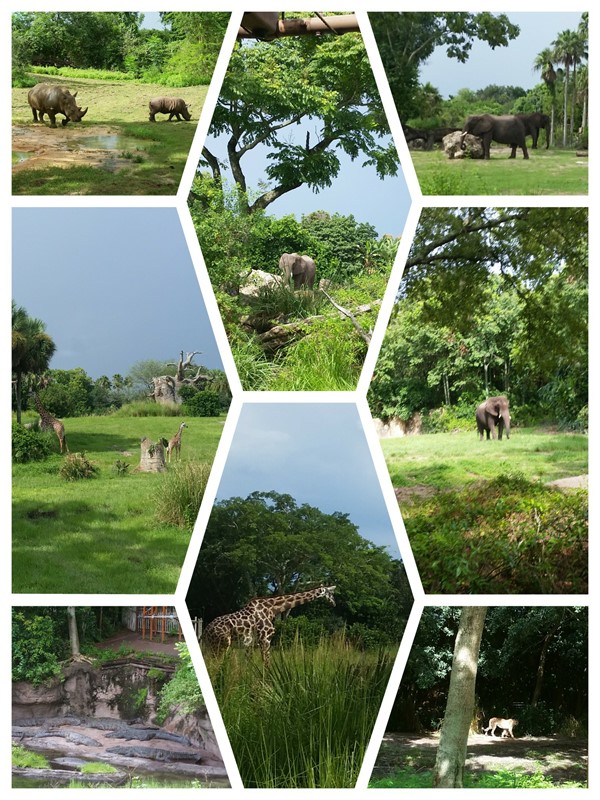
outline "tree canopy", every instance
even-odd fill
[[[246,498],[235,497],[217,502],[211,514],[186,601],[192,614],[199,614],[207,620],[239,609],[253,597],[301,591],[321,584],[336,585],[336,608],[322,612],[350,624],[358,623],[385,631],[398,642],[412,601],[402,565],[390,557],[383,546],[377,546],[362,537],[346,513],[327,514],[308,504],[298,505],[291,495],[272,492],[253,492]]]
[[[492,716],[518,717],[520,734],[548,735],[585,729],[587,721],[587,689],[588,613],[585,607],[536,607],[493,607],[488,609],[479,655],[476,689],[476,709],[480,723]],[[420,731],[437,729],[443,716],[450,675],[454,642],[459,622],[460,608],[428,607],[424,611],[387,727],[391,731]]]
[[[268,163],[265,173],[270,185],[260,189],[258,195],[244,202],[247,213],[265,208],[283,195],[303,185],[316,191],[330,185],[341,169],[339,150],[353,159],[364,158],[363,164],[373,166],[381,177],[396,174],[398,167],[397,153],[389,135],[389,129],[361,35],[349,33],[342,36],[294,37],[268,42],[235,45],[210,128],[211,136],[226,136],[227,158],[234,181],[242,196],[250,192],[245,170],[245,156],[261,145],[269,146]],[[221,164],[208,144],[202,151],[215,179],[221,184]]]
[[[137,12],[16,12],[12,18],[13,65],[18,72],[30,66],[88,68],[129,73],[134,77],[183,86],[210,82],[230,14],[225,12],[165,12],[161,16],[167,28],[156,30],[141,27],[144,15]]]
[[[445,405],[465,403],[469,416],[476,401],[494,393],[507,393],[538,417],[548,414],[553,420],[573,424],[587,403],[587,210],[582,208],[448,209],[424,209],[398,292],[398,301],[382,347],[370,393],[371,410],[378,416],[408,418],[415,412]]]
[[[519,34],[519,27],[511,22],[505,14],[454,12],[435,13],[427,12],[372,12],[369,17],[398,112],[403,123],[420,112],[416,101],[419,79],[419,67],[433,52],[436,47],[445,46],[448,57],[464,63],[468,58],[474,42],[478,40],[487,42],[492,49],[506,45]]]

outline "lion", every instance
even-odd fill
[[[488,728],[487,726],[483,731],[485,735],[488,731],[492,731],[490,735],[494,736],[496,728],[498,728],[502,730],[501,738],[505,738],[509,736],[514,739],[513,728],[518,725],[518,719],[507,719],[494,717],[489,720]]]

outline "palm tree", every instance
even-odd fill
[[[576,80],[576,68],[577,64],[585,54],[585,46],[579,33],[571,30],[564,30],[558,36],[556,40],[552,43],[554,48],[554,58],[565,66],[565,79],[563,113],[563,146],[567,145],[568,113],[568,99],[570,70],[572,66],[574,70],[574,77]],[[571,130],[573,132],[574,120],[572,117],[571,122]],[[574,117],[574,105],[572,109]]]
[[[541,71],[541,76],[551,97],[551,125],[550,144],[554,145],[555,111],[556,87],[557,76],[553,64],[554,57],[553,52],[550,48],[544,48],[536,57],[533,65],[534,71]]]
[[[17,422],[21,424],[23,381],[26,375],[31,374],[39,375],[48,369],[49,363],[56,349],[56,345],[52,339],[45,331],[45,324],[40,320],[29,316],[24,308],[12,301],[12,371],[15,390]]]

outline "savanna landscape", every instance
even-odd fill
[[[257,491],[246,497],[231,497],[214,504],[186,600],[191,616],[204,620],[201,643],[204,657],[244,786],[250,788],[351,787],[355,784],[413,599],[402,563],[360,535],[346,513],[326,513],[308,503],[298,503],[288,494]],[[247,648],[241,635],[233,635],[230,646],[215,641],[214,628],[223,619],[234,622],[262,604],[277,608],[267,659],[258,646]],[[255,646],[262,635],[259,625],[253,629]]]
[[[381,443],[425,591],[429,592],[524,593],[579,593],[587,591],[588,458],[587,261],[587,209],[484,209],[424,209],[370,387],[369,402],[374,417],[380,421]],[[490,428],[478,430],[476,408],[491,399],[505,398],[505,422],[495,410]]]
[[[24,308],[13,304],[12,325],[13,356],[12,515],[13,592],[99,593],[174,592],[223,426],[230,393],[223,372],[199,369],[188,354],[173,364],[150,360],[133,365],[130,374],[92,379],[83,368],[53,370],[48,367],[56,348],[42,321],[31,317]],[[163,388],[172,388],[171,400],[163,395]]]
[[[348,390],[355,389],[399,241],[399,235],[379,231],[367,195],[360,216],[320,205],[318,200],[303,213],[277,214],[277,200],[303,187],[316,193],[334,187],[340,174],[356,176],[357,193],[368,169],[382,179],[398,175],[398,159],[361,35],[353,31],[336,37],[325,31],[322,36],[296,36],[235,46],[189,198],[190,211],[222,315],[242,385],[247,390]],[[289,280],[279,263],[283,254],[308,256],[317,265],[310,279]],[[398,192],[406,189],[398,179]],[[399,213],[398,233],[403,222]]]
[[[169,606],[95,607],[56,606],[12,608],[12,784],[14,788],[199,788],[228,786],[227,775],[187,647],[183,640],[175,607]]]
[[[519,26],[519,14],[408,12],[377,12],[368,14],[423,193],[427,195],[555,195],[586,194],[588,190],[588,14],[583,12],[576,28],[559,31],[539,52],[519,53],[524,84],[529,87],[528,77],[531,71],[539,74],[540,82],[529,88],[506,84],[505,70],[498,57],[496,70],[486,72],[490,83],[482,88],[456,85],[449,96],[443,96],[433,81],[421,78],[423,67],[436,48],[444,48],[448,58],[463,63],[471,59],[473,44],[482,43],[505,55],[505,67],[515,62],[511,45],[525,34]],[[488,161],[478,146],[489,123],[494,136]],[[515,160],[509,160],[508,145],[515,142],[528,148],[527,159],[518,149]],[[472,130],[473,120],[492,114],[492,120],[481,120],[477,131]],[[476,141],[468,140],[473,131]],[[499,130],[509,124],[510,131]],[[468,133],[464,142],[460,133]]]
[[[588,705],[587,680],[588,610],[582,607],[512,607],[470,608],[426,607],[423,613],[392,709],[370,781],[371,788],[586,788],[588,777]],[[460,668],[472,655],[471,668],[460,675]]]
[[[228,13],[161,12],[161,28],[154,29],[143,27],[144,14],[128,12],[26,12],[13,14],[13,87],[12,91],[13,145],[13,194],[132,194],[176,194],[229,17]],[[48,118],[35,124],[28,100],[29,89],[42,83],[60,86],[74,94],[80,110],[88,109],[83,119],[50,127]],[[168,123],[169,115],[159,114],[154,122],[149,121],[149,100],[165,96],[184,99],[190,120],[180,117]]]

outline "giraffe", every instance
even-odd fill
[[[52,416],[43,405],[38,394],[35,390],[32,394],[35,406],[40,416],[40,427],[42,431],[54,430],[58,438],[60,447],[60,451],[62,454],[64,449],[68,454],[69,451],[66,439],[64,424],[59,420]]]
[[[183,428],[188,427],[186,423],[182,421],[177,432],[168,442],[167,447],[167,459],[170,464],[171,460],[171,455],[174,450],[180,460],[181,441],[182,433]]]
[[[275,630],[272,622],[276,616],[299,605],[323,598],[335,606],[334,593],[336,586],[321,586],[311,590],[289,594],[255,598],[249,601],[241,610],[215,618],[205,628],[203,637],[209,647],[216,651],[226,651],[231,645],[232,637],[241,638],[245,646],[251,646],[256,638],[260,646],[264,664],[268,667],[270,660],[270,642]]]

